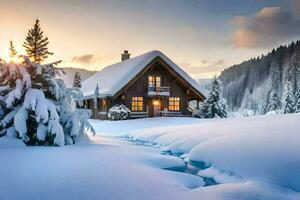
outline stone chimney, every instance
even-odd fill
[[[121,61],[123,61],[129,59],[130,59],[130,55],[132,54],[129,54],[128,50],[124,50],[124,52],[125,53],[121,54]]]

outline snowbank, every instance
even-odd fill
[[[79,144],[57,148],[53,147],[25,147],[22,141],[5,136],[0,138],[0,159],[1,163],[0,178],[0,199],[20,199],[24,200],[53,199],[71,199],[75,200],[88,199],[106,199],[135,200],[146,199],[165,200],[174,199],[183,200],[187,199],[232,200],[300,200],[299,186],[299,147],[299,122],[300,115],[273,115],[265,116],[219,120],[204,120],[185,118],[162,118],[119,121],[115,122],[92,120],[98,133],[127,136],[130,140],[135,139],[136,143],[100,136],[92,137],[94,144]],[[168,168],[179,168],[185,165],[182,159],[207,162],[208,168],[197,171],[198,176],[176,171],[164,170]],[[153,144],[166,150],[180,153],[187,152],[179,157],[161,154],[160,148],[148,147]],[[207,187],[204,185],[207,178],[212,178],[220,184]],[[135,144],[144,144],[146,141],[148,146]]]
[[[0,138],[0,152],[1,150],[2,149],[14,147],[25,147],[25,144],[20,140],[13,137],[8,136],[4,136]]]
[[[126,136],[140,142],[146,142],[156,146],[160,146],[163,151],[168,151],[175,154],[188,154],[188,159],[192,161],[204,162],[213,168],[209,171],[203,171],[198,173],[208,177],[213,175],[215,179],[220,179],[220,182],[226,182],[223,177],[231,182],[235,182],[229,180],[257,181],[257,182],[273,184],[291,189],[295,191],[300,191],[300,158],[299,154],[300,150],[300,114],[293,114],[289,115],[280,115],[258,116],[243,118],[207,120],[200,120],[196,123],[192,123],[183,125],[172,125],[180,122],[180,118],[174,119],[172,123],[166,123],[165,127],[161,127],[133,130],[120,133],[122,137]],[[138,127],[140,123],[147,127],[147,121],[135,121]],[[118,133],[114,132],[115,136]],[[231,176],[228,179],[227,175]]]

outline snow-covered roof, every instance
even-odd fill
[[[108,66],[93,75],[89,78],[82,82],[82,87],[81,89],[85,97],[94,95],[95,89],[98,83],[99,87],[99,96],[102,97],[113,96],[121,89],[127,84],[148,65],[155,58],[159,57],[163,60],[176,72],[196,90],[205,96],[208,92],[201,85],[192,78],[183,70],[170,59],[161,52],[156,50],[154,50],[136,57]]]

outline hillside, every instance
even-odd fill
[[[291,85],[292,90],[295,94],[300,85],[300,41],[291,43],[289,46],[281,46],[275,50],[266,55],[246,61],[238,65],[231,66],[223,71],[220,76],[223,83],[223,95],[227,102],[230,109],[235,110],[241,110],[250,109],[260,113],[264,114],[267,105],[270,100],[271,93],[276,93],[280,99],[282,99],[286,88],[288,84]]]

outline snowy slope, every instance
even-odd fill
[[[227,101],[229,108],[233,110],[257,109],[261,110],[264,104],[268,103],[268,100],[271,90],[275,90],[280,99],[284,97],[285,87],[288,80],[293,86],[299,85],[300,75],[299,71],[300,61],[300,40],[295,43],[292,43],[287,46],[285,45],[279,47],[266,55],[245,61],[240,64],[229,67],[222,71],[219,77],[223,84],[223,96]]]
[[[173,199],[184,200],[299,200],[300,161],[299,150],[300,146],[299,125],[300,114],[293,115],[280,115],[230,119],[204,120],[188,118],[159,118],[119,121],[115,122],[91,120],[99,134],[92,138],[93,144],[79,144],[61,147],[26,147],[19,140],[5,136],[0,138],[0,200],[40,200],[65,199],[80,200],[84,199],[119,200],[169,200]],[[207,164],[207,169],[201,169],[194,175],[165,169],[184,167],[189,159]],[[120,135],[135,139],[135,143],[118,139],[99,136],[100,135]],[[162,154],[160,150],[182,153],[181,158]],[[205,186],[205,179],[211,177],[220,185]]]
[[[199,123],[192,123],[185,125],[173,125],[167,122],[165,127],[120,131],[120,136],[131,138],[136,141],[148,143],[160,146],[161,150],[177,154],[184,154],[186,159],[199,162],[204,162],[211,167],[209,171],[199,172],[216,179],[224,180],[221,182],[243,181],[256,181],[262,183],[267,183],[276,185],[296,191],[300,191],[300,136],[299,132],[300,128],[300,114],[292,115],[278,115],[228,119],[204,120],[199,120]],[[116,135],[115,131],[106,126],[106,130],[102,129],[101,131],[107,134],[111,133]],[[178,119],[174,119],[173,124],[180,121],[179,117]],[[157,118],[161,121],[165,118]],[[140,123],[148,123],[146,121]]]
[[[159,57],[167,63],[179,74],[197,90],[201,93],[205,95],[207,94],[207,91],[184,71],[165,55],[159,51],[152,51],[141,55],[109,66],[100,71],[89,78],[82,83],[82,87],[81,89],[85,96],[93,95],[97,84],[99,84],[100,96],[112,96],[116,93],[122,88],[134,77],[146,67],[151,61],[157,57]]]

